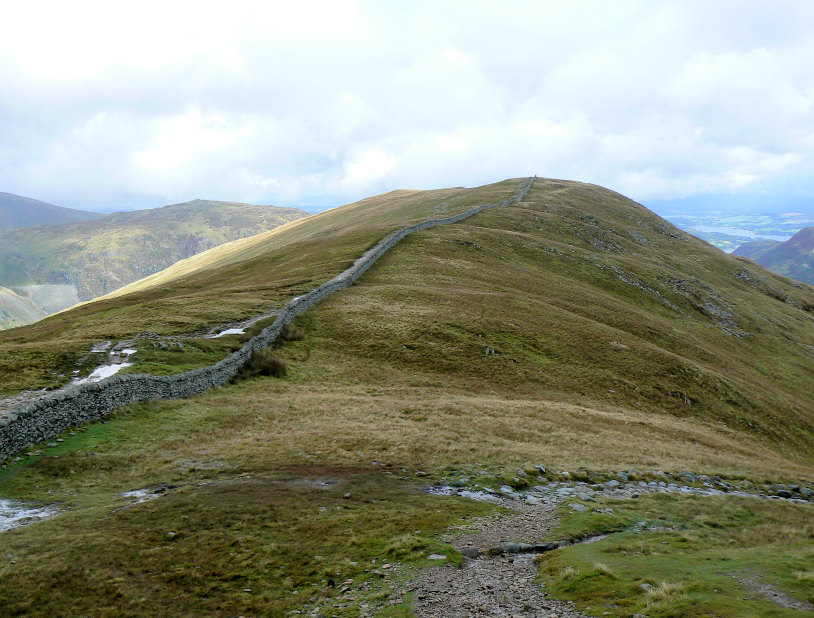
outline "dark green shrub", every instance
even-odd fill
[[[282,360],[272,356],[255,352],[252,356],[250,363],[256,375],[269,376],[280,378],[286,377],[287,371],[287,364]]]
[[[243,368],[238,372],[233,381],[241,380],[259,376],[269,376],[279,378],[285,377],[287,373],[287,365],[284,361],[269,354],[268,351],[259,352],[254,351],[249,360]]]
[[[301,328],[297,327],[290,323],[283,326],[280,333],[279,338],[285,341],[296,341],[304,339],[305,335],[305,331]]]

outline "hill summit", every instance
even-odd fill
[[[800,453],[814,453],[810,353],[803,342],[811,341],[813,294],[736,256],[722,254],[619,194],[594,185],[538,178],[520,203],[491,208],[461,222],[407,237],[350,289],[316,309],[313,320],[324,349],[341,349],[358,357],[357,365],[401,366],[444,375],[453,382],[563,397],[581,396],[610,405],[720,422]],[[188,337],[185,354],[149,350],[150,369],[172,374],[211,362],[221,344],[195,338],[208,329],[260,316],[334,277],[392,230],[425,219],[447,217],[487,202],[499,204],[512,195],[520,181],[509,180],[479,188],[429,191],[396,191],[295,221],[270,231],[213,248],[121,289],[93,303],[0,340],[0,346],[28,339],[59,341],[60,365],[49,367],[46,350],[36,357],[39,375],[64,372],[65,352],[73,349],[78,356],[101,339],[128,339],[146,330],[160,337]],[[179,205],[158,210],[154,215],[195,212],[194,205]],[[785,367],[783,381],[775,379],[777,367]],[[19,380],[10,372],[6,389]],[[137,361],[129,371],[142,371]]]

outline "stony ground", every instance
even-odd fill
[[[727,492],[737,495],[760,495],[745,492],[720,479],[684,473],[689,482],[703,481],[703,487],[694,487],[663,481],[631,483],[625,478],[598,484],[564,482],[538,486],[528,491],[515,491],[508,487],[502,487],[499,492],[435,487],[430,491],[492,501],[513,511],[511,515],[475,521],[460,534],[451,534],[444,539],[464,554],[462,569],[446,563],[426,569],[411,587],[415,595],[415,608],[418,615],[427,617],[530,616],[562,617],[585,616],[567,603],[548,598],[541,583],[536,581],[537,569],[534,560],[534,548],[517,546],[521,544],[536,545],[556,522],[556,508],[564,499],[575,498],[580,501],[571,507],[582,511],[598,495],[617,498],[629,498],[653,492],[717,495]],[[788,499],[795,502],[806,502],[809,494],[802,494],[807,488],[779,486],[770,490],[763,486],[760,497],[766,499],[768,491],[776,499]],[[756,591],[785,607],[803,609],[772,590],[768,592],[761,590]]]
[[[413,585],[417,616],[459,617],[488,616],[521,616],[572,617],[585,615],[574,610],[569,604],[549,599],[540,584],[536,580],[537,570],[532,554],[510,553],[493,556],[483,554],[489,549],[502,546],[506,543],[537,543],[555,522],[555,506],[526,504],[501,498],[500,503],[516,512],[504,517],[476,521],[471,529],[451,540],[454,547],[471,555],[479,554],[477,558],[465,558],[461,569],[448,564],[426,569]]]
[[[415,587],[415,608],[418,616],[459,618],[479,616],[519,616],[572,617],[585,615],[574,610],[569,604],[549,599],[536,580],[537,570],[531,554],[516,555],[489,557],[472,560],[466,559],[461,570],[451,566],[434,567],[425,571]]]

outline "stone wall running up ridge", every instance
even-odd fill
[[[235,376],[247,362],[253,352],[263,350],[277,338],[282,328],[299,315],[334,292],[349,286],[387,251],[409,234],[436,226],[455,223],[497,205],[483,204],[467,211],[445,218],[427,220],[401,229],[387,236],[360,257],[345,271],[309,292],[286,303],[274,323],[246,342],[242,348],[228,357],[210,366],[168,376],[155,376],[147,374],[129,374],[113,376],[100,382],[69,386],[37,400],[23,405],[0,418],[0,462],[29,446],[58,435],[69,427],[104,417],[118,407],[139,401],[186,398],[223,384]],[[513,195],[498,205],[505,206],[521,201],[532,185],[534,177],[521,183]]]

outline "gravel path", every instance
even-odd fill
[[[540,583],[536,582],[537,570],[533,554],[504,554],[496,556],[483,555],[474,559],[464,558],[463,567],[459,569],[449,564],[426,569],[412,587],[415,593],[415,609],[418,616],[458,618],[488,616],[558,617],[565,618],[584,616],[568,603],[552,600],[547,597]],[[554,505],[530,505],[500,498],[499,503],[513,510],[514,514],[496,518],[475,520],[473,529],[450,540],[456,549],[464,551],[486,550],[508,542],[537,543],[556,521]]]

